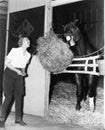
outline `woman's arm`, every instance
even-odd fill
[[[22,72],[11,65],[11,60],[10,60],[7,58],[5,58],[5,66],[14,71],[19,75],[22,75],[23,76]]]

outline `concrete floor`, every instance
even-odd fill
[[[21,126],[17,124],[14,123],[15,118],[14,117],[14,113],[11,113],[7,119],[6,123],[5,124],[5,128],[1,128],[0,130],[88,130],[84,128],[77,125],[69,124],[59,124],[53,121],[53,122],[51,121],[43,119],[45,118],[29,115],[24,115],[24,120],[27,124],[27,126]]]

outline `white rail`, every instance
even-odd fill
[[[99,75],[99,72],[97,71],[98,65],[97,61],[99,57],[99,55],[95,56],[94,56],[82,58],[75,58],[72,60],[72,64],[71,64],[63,71],[58,73],[75,73],[88,74],[95,75]],[[82,67],[84,69],[82,70],[78,70],[78,67]],[[76,68],[77,69],[73,70],[74,66]],[[74,63],[77,62],[79,63]],[[90,67],[90,71],[89,69]],[[80,63],[81,62],[83,63]]]

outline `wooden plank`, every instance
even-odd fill
[[[81,71],[77,70],[73,71],[74,70],[67,71],[69,70],[65,70],[63,71],[55,74],[68,73],[73,73],[86,74],[96,75],[99,76],[99,73],[98,72],[88,71]]]
[[[84,1],[82,0],[52,0],[51,6],[52,5],[53,7],[57,6],[61,5],[59,6],[66,4],[72,3],[80,1]]]

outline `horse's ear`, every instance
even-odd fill
[[[78,19],[75,19],[74,22],[75,26],[78,21]]]
[[[64,31],[66,31],[68,24],[66,25],[62,25]]]
[[[65,29],[65,25],[62,25],[63,31]]]
[[[65,26],[66,25],[62,25],[63,29]]]

